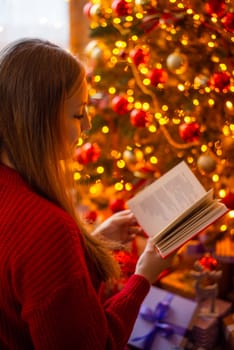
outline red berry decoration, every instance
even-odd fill
[[[209,86],[211,87],[218,92],[227,92],[230,86],[231,81],[231,77],[229,73],[227,72],[215,72],[211,78],[210,77]]]
[[[221,22],[225,30],[231,33],[234,33],[234,13],[228,12],[225,14],[226,15],[222,17]]]
[[[109,206],[113,214],[114,213],[115,213],[126,209],[126,205],[124,200],[121,198],[116,198],[118,199],[114,199],[110,202]]]
[[[131,7],[130,3],[125,0],[114,0],[112,3],[112,9],[116,14],[117,16],[121,17],[130,15],[132,11],[131,12]]]
[[[179,134],[182,139],[186,142],[193,142],[198,141],[198,140],[200,136],[200,127],[198,123],[194,122],[188,124],[186,123],[184,123],[179,126]]]
[[[98,216],[96,211],[92,210],[88,211],[87,211],[84,216],[85,221],[90,224],[92,224],[96,222]]]
[[[163,84],[167,82],[168,76],[167,72],[163,69],[159,69],[155,68],[149,72],[149,78],[151,82],[152,85],[156,87],[159,83]]]
[[[148,121],[148,116],[146,112],[142,110],[134,109],[133,109],[130,114],[130,121],[133,126],[138,127],[145,127]]]
[[[222,200],[222,202],[229,208],[227,209],[234,210],[234,192],[229,192]]]
[[[136,265],[138,258],[139,257],[130,252],[126,251],[117,251],[113,253],[116,260],[119,264],[121,268],[122,273],[126,276],[124,277],[129,277],[130,275],[134,273]]]
[[[146,51],[141,48],[136,48],[132,50],[131,49],[130,56],[134,64],[137,66],[143,63],[145,63],[149,60],[149,56],[146,52]]]
[[[214,258],[209,254],[206,255],[199,259],[199,264],[206,270],[212,271],[216,269],[218,264],[217,260]]]
[[[81,164],[85,165],[92,162],[96,162],[99,159],[101,152],[100,148],[97,143],[92,143],[94,144],[89,143],[85,143],[84,145],[76,149],[74,157],[74,160],[78,161]]]
[[[226,8],[225,1],[219,0],[208,0],[205,6],[205,10],[207,14],[211,16],[214,15],[215,15],[220,18],[224,15]]]
[[[112,108],[114,112],[120,115],[123,115],[129,112],[128,106],[129,104],[127,99],[123,96],[116,95],[112,100]]]

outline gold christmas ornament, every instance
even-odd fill
[[[101,14],[101,5],[99,4],[94,4],[90,9],[89,13],[91,18],[94,19],[98,19],[98,16],[102,15]]]
[[[174,52],[168,56],[166,62],[168,69],[172,72],[177,74],[181,74],[184,73],[187,68],[187,57],[184,55],[178,52]]]
[[[207,86],[208,78],[207,76],[201,74],[197,76],[196,76],[194,80],[194,87],[197,88],[203,87]]]
[[[123,153],[123,158],[126,163],[135,163],[137,161],[134,152],[133,152],[129,150],[125,150]]]
[[[85,51],[86,56],[91,59],[91,61],[103,62],[104,63],[108,62],[111,56],[111,53],[109,49],[102,41],[96,40],[91,40],[86,46],[84,51]]]
[[[135,0],[135,5],[138,7],[143,7],[141,8],[148,7],[146,8],[152,7],[150,8],[155,8],[157,4],[157,1],[155,0]]]
[[[213,172],[216,168],[216,163],[214,159],[209,155],[207,154],[203,154],[198,158],[197,163],[198,169],[202,172],[209,173]]]

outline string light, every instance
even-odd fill
[[[100,0],[95,4],[101,4],[101,12],[96,14],[90,21],[99,25],[92,30],[93,38],[99,38],[98,42],[99,54],[90,53],[91,69],[94,73],[90,84],[96,110],[91,110],[94,121],[94,131],[93,140],[99,141],[104,154],[98,162],[89,166],[95,181],[99,175],[105,185],[108,198],[118,192],[118,196],[132,196],[136,190],[135,185],[139,182],[161,176],[163,171],[175,160],[184,159],[208,187],[213,187],[216,195],[225,199],[233,185],[230,175],[233,169],[233,146],[234,125],[233,121],[234,107],[232,99],[234,71],[231,65],[234,37],[229,28],[224,28],[222,16],[211,12],[206,6],[195,6],[196,1],[188,6],[181,0],[169,0],[166,13],[157,1],[157,13],[151,11],[152,1],[128,1],[123,3],[129,5],[127,12],[124,8],[112,9],[114,3],[109,0]],[[116,96],[128,103],[127,109],[120,105],[116,112],[113,102]],[[155,82],[152,78],[152,72],[155,68],[157,74],[167,74],[167,79],[162,82],[156,75]],[[133,120],[133,108],[140,112],[137,116],[147,116],[147,121]],[[216,226],[220,232],[231,232],[230,225]],[[225,0],[226,8],[231,7],[230,2]],[[95,99],[96,94],[101,90],[101,97]],[[102,165],[101,172],[96,170]],[[225,172],[230,174],[225,177]]]

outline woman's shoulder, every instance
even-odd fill
[[[5,198],[7,198],[7,202],[11,204],[7,209],[14,208],[16,215],[20,215],[25,207],[28,213],[34,211],[35,216],[38,211],[38,215],[41,215],[41,219],[43,219],[43,214],[49,213],[53,213],[53,217],[56,216],[61,217],[68,218],[68,215],[60,207],[44,197],[32,188],[26,183],[21,175],[15,170],[5,165],[0,163],[0,191],[1,199],[0,204],[7,204]]]
[[[18,211],[18,214],[13,214],[12,218],[15,222],[13,224],[15,228],[14,233],[14,237],[22,242],[25,242],[25,248],[24,250],[25,260],[27,260],[27,255],[31,256],[34,250],[34,256],[37,256],[36,247],[40,247],[40,257],[42,254],[46,258],[48,252],[55,256],[68,256],[69,254],[77,257],[84,248],[84,242],[78,225],[71,215],[57,205],[34,192],[30,192],[25,192],[21,197],[21,207]]]
[[[47,231],[49,227],[52,231],[60,229],[60,231],[65,230],[78,232],[79,230],[77,224],[71,215],[58,205],[34,192],[31,192],[30,195],[26,196],[24,205],[25,204],[28,208],[29,213],[31,213],[31,219],[36,221],[39,226],[43,229],[47,229]]]
[[[79,232],[79,229],[75,221],[72,216],[61,207],[55,203],[32,190],[29,187],[25,186],[17,190],[16,190],[8,195],[8,213],[12,221],[14,220],[17,224],[18,229],[22,228],[24,229],[29,228],[34,232],[47,232],[47,237],[49,234],[49,232],[53,232],[57,231],[61,232],[70,231]]]
[[[69,239],[68,237],[72,235],[78,238],[79,232],[79,228],[76,222],[69,213],[48,199],[44,197],[32,189],[14,170],[5,167],[0,173],[0,203],[1,213],[0,217],[2,218],[0,226],[8,235],[9,231],[11,235],[21,237],[25,239],[31,237],[39,240],[39,241],[44,239],[53,240],[60,236],[60,238]]]

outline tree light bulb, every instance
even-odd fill
[[[134,186],[130,183],[126,183],[125,186],[125,190],[127,191],[131,191],[133,187]]]
[[[103,126],[102,128],[102,132],[105,134],[109,133],[109,127],[107,126]]]
[[[227,230],[227,225],[224,224],[220,226],[220,231],[222,232],[226,232]]]
[[[219,175],[218,174],[214,174],[212,177],[212,181],[216,183],[219,181]]]
[[[100,166],[98,167],[97,168],[97,173],[99,174],[103,174],[105,170],[104,167]]]
[[[219,192],[219,194],[220,198],[224,198],[226,195],[226,190],[225,189],[221,189]]]
[[[118,191],[122,191],[124,187],[122,183],[118,182],[114,185],[115,190]]]

